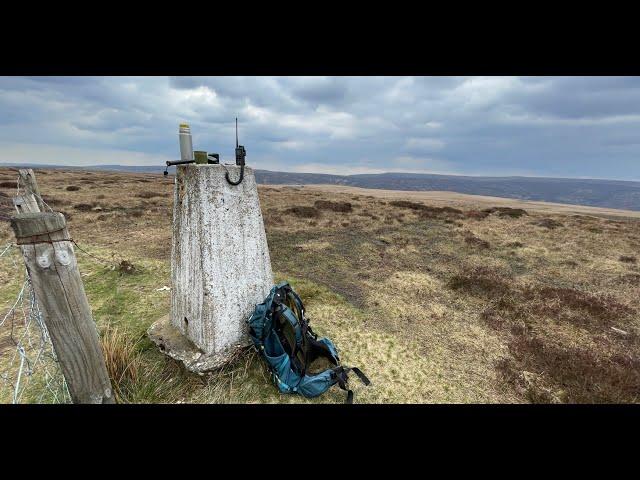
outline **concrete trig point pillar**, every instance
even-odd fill
[[[217,368],[232,358],[239,348],[250,344],[246,322],[256,304],[262,302],[273,286],[273,276],[254,174],[251,168],[245,167],[244,181],[236,186],[230,185],[225,178],[227,170],[232,181],[239,178],[240,167],[233,165],[207,165],[189,164],[177,166],[174,191],[172,262],[171,314],[155,323],[149,330],[149,336],[168,355],[183,362],[189,370],[200,373]]]

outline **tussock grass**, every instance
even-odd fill
[[[125,400],[132,386],[137,384],[140,380],[141,362],[141,357],[138,351],[137,342],[125,333],[125,331],[116,326],[108,326],[103,333],[101,338],[102,348],[107,369],[117,401],[121,403]]]

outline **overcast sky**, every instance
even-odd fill
[[[240,140],[247,150],[247,164],[256,168],[287,171],[333,173],[375,173],[392,171],[479,175],[511,175],[581,177],[640,180],[640,77],[201,77],[50,77],[38,78],[0,77],[0,162],[22,162],[73,165],[117,164],[149,165],[179,158],[178,123],[190,123],[196,149],[220,153],[223,162],[234,162],[234,118],[239,116]]]

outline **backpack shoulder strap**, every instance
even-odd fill
[[[366,386],[370,385],[370,381],[364,374],[361,370],[356,367],[351,367],[339,366],[331,370],[331,378],[336,381],[341,389],[347,391],[347,396],[344,402],[349,404],[353,403],[353,391],[348,388],[348,372],[353,371],[358,377]]]

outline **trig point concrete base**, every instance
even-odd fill
[[[168,355],[183,362],[189,370],[200,373],[220,367],[232,358],[238,350],[250,344],[246,323],[256,304],[262,301],[273,287],[273,276],[254,174],[250,168],[245,168],[244,180],[237,186],[230,185],[225,178],[226,171],[234,182],[239,178],[240,167],[224,165],[200,165],[190,164],[177,167],[174,192],[172,266],[171,315],[157,321],[148,331],[149,337]]]

